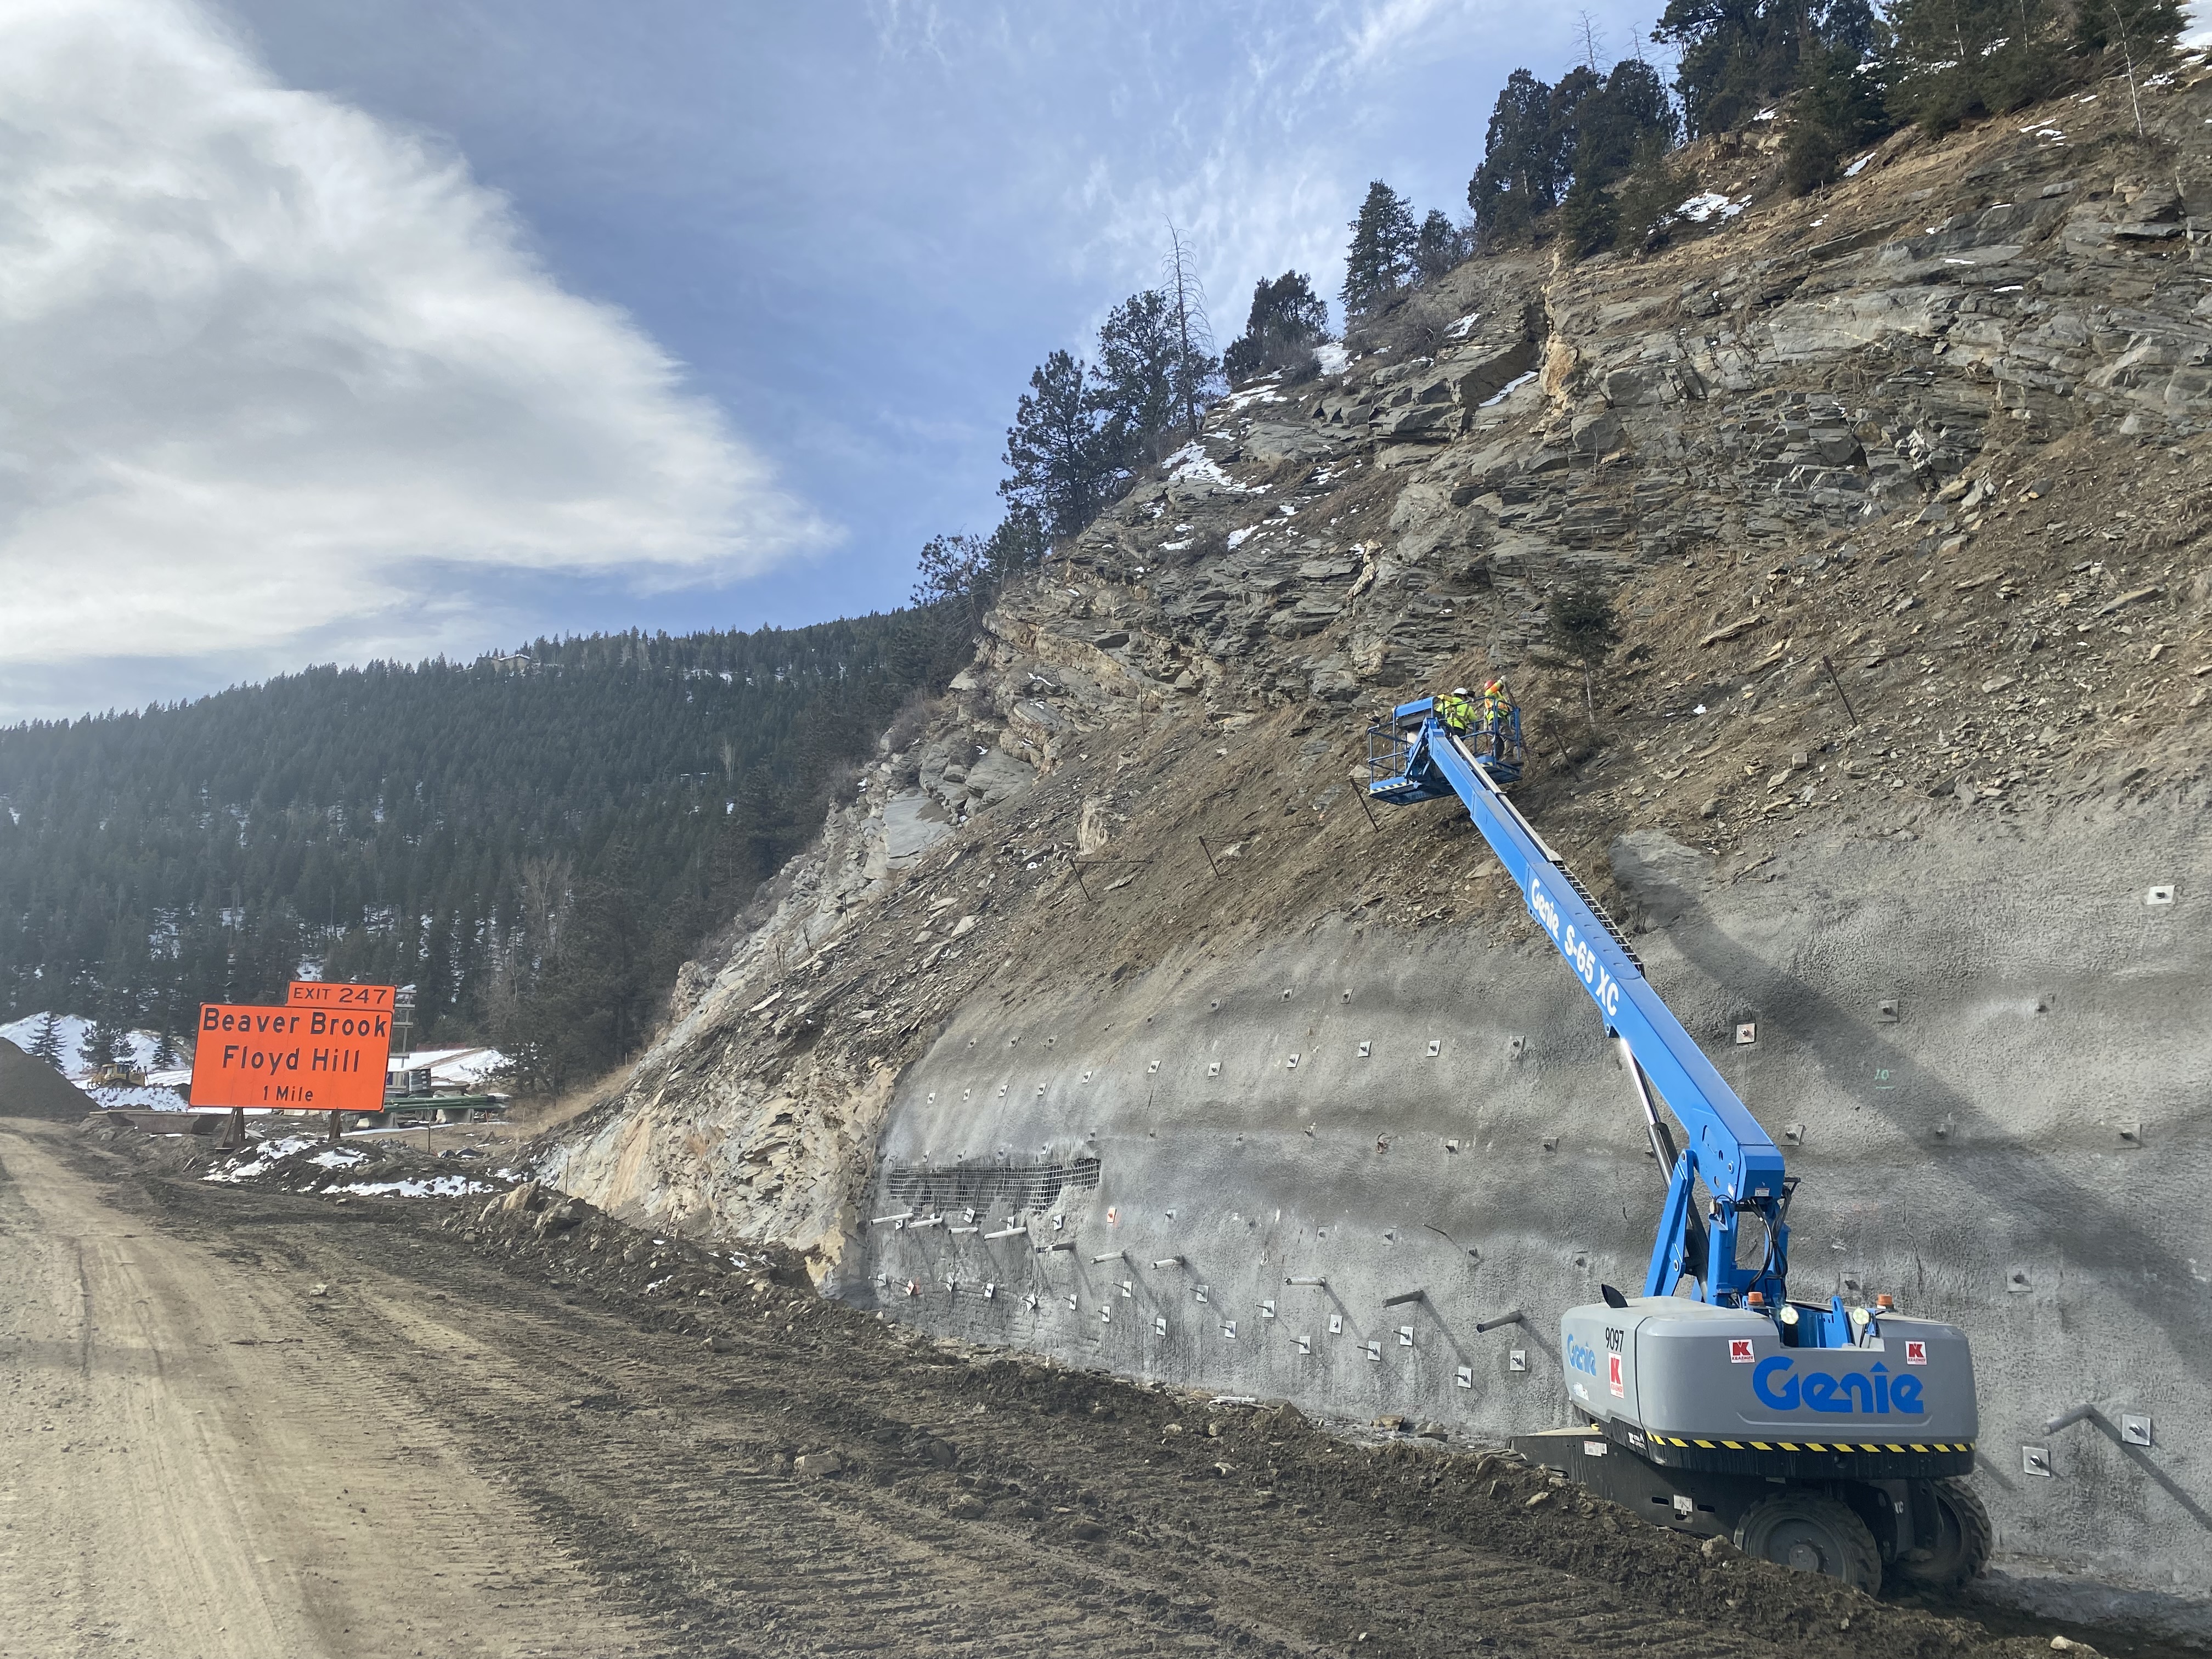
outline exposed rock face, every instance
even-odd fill
[[[2068,105],[2063,146],[2023,117],[1936,146],[1903,135],[1825,202],[1773,203],[1649,262],[1510,256],[1465,265],[1389,319],[1341,375],[1245,388],[1215,410],[1202,436],[1003,599],[924,738],[880,763],[771,893],[772,914],[704,979],[617,1097],[549,1149],[544,1171],[568,1192],[654,1224],[788,1242],[840,1295],[926,1285],[902,1316],[1124,1369],[1513,1429],[1562,1409],[1551,1329],[1602,1278],[1638,1283],[1651,1217],[1637,1123],[1589,1011],[1457,811],[1365,812],[1365,717],[1399,698],[1503,672],[1525,706],[1536,759],[1521,804],[1619,915],[1649,931],[1653,975],[1807,1175],[1796,1268],[1807,1294],[1891,1290],[1968,1327],[1980,1358],[1988,1496],[2009,1550],[2163,1595],[2212,1592],[2200,1540],[2169,1490],[2212,1506],[2202,1461],[2160,1442],[2158,1481],[2083,1433],[2055,1484],[2016,1479],[2020,1444],[2081,1394],[2186,1422],[2212,1413],[2207,1129],[2200,1000],[2212,933],[2179,927],[2200,870],[2212,596],[2212,292],[2197,273],[2212,88],[2185,76],[2151,102],[2180,160],[2150,181],[2137,153],[2100,137],[2112,105]],[[1279,1270],[1291,1255],[1373,1299],[1425,1285],[1405,1362],[1300,1372]],[[1544,645],[1547,593],[1583,576],[1613,584],[1625,640],[1591,684]],[[1338,1312],[1394,1353],[1400,1326],[1363,1301]],[[1506,1305],[1528,1315],[1510,1344],[1471,1330]]]

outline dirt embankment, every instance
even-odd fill
[[[0,1039],[0,1107],[8,1115],[73,1123],[94,1109],[96,1103],[42,1060],[37,1060],[6,1039]]]
[[[2050,1644],[1930,1611],[1893,1606],[1637,1523],[1504,1453],[1389,1434],[1330,1435],[1289,1409],[1212,1401],[939,1341],[818,1298],[787,1251],[690,1247],[532,1188],[489,1200],[335,1199],[185,1180],[47,1128],[0,1123],[1,1200],[17,1267],[0,1279],[0,1319],[18,1334],[52,1294],[34,1267],[71,1236],[110,1237],[87,1295],[46,1340],[89,1345],[88,1366],[49,1376],[17,1478],[76,1481],[71,1511],[130,1518],[11,1533],[10,1627],[58,1654],[130,1636],[148,1651],[557,1653],[1154,1652],[1584,1654],[1595,1647],[1698,1654],[2027,1656]],[[177,1641],[168,1577],[184,1562],[204,1644]],[[139,1334],[161,1338],[170,1375],[136,1376]],[[93,1398],[114,1386],[144,1396],[135,1404]],[[216,1638],[253,1624],[269,1640]]]

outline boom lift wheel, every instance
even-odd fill
[[[1993,1527],[1984,1504],[1971,1485],[1963,1478],[1951,1477],[1931,1482],[1929,1487],[1937,1521],[1937,1534],[1922,1560],[1919,1550],[1892,1565],[1899,1579],[1916,1588],[1954,1589],[1984,1571],[1992,1546]]]
[[[1732,1541],[1748,1554],[1798,1570],[1826,1573],[1870,1595],[1879,1590],[1882,1565],[1874,1535],[1857,1515],[1839,1500],[1803,1492],[1784,1492],[1751,1508],[1737,1524]]]

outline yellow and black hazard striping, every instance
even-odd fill
[[[1974,1443],[1775,1443],[1676,1437],[1653,1434],[1654,1443],[1686,1449],[1772,1451],[1829,1453],[1964,1453],[1974,1450]]]

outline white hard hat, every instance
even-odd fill
[[[1468,695],[1468,689],[1464,686],[1455,687],[1453,695],[1459,696]]]

